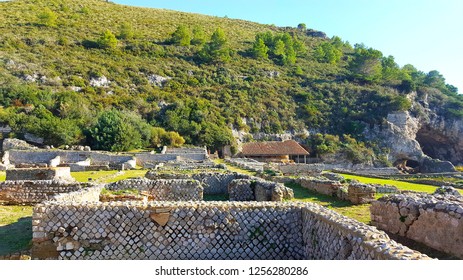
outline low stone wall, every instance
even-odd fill
[[[142,166],[155,164],[156,163],[174,161],[180,160],[184,160],[203,161],[208,159],[207,154],[205,153],[195,153],[173,154],[159,154],[143,153],[135,154],[136,160],[138,165]]]
[[[364,204],[369,203],[375,200],[375,198],[376,188],[372,186],[367,184],[357,183],[351,183],[348,187],[348,199],[351,203],[356,204]]]
[[[204,194],[208,195],[211,194],[228,194],[228,186],[231,181],[237,179],[248,179],[252,177],[247,175],[237,173],[223,172],[202,172],[191,174],[163,174],[154,170],[146,173],[145,177],[153,180],[161,178],[171,179],[176,178],[187,179],[191,179],[199,181],[204,187]]]
[[[324,207],[314,204],[308,203],[306,207],[302,208],[303,230],[304,247],[306,259],[321,260],[407,260],[430,259],[425,255],[410,249],[392,240],[383,232],[352,219],[346,217]]]
[[[193,260],[248,259],[270,260],[287,259],[427,259],[426,256],[391,241],[384,233],[322,207],[307,203],[239,202],[152,202],[148,203],[122,202],[74,204],[64,204],[56,202],[47,202],[34,207],[34,217],[32,259],[112,259]]]
[[[285,175],[320,175],[321,173],[324,169],[320,168],[320,165],[312,164],[278,164],[276,165],[271,165],[278,171],[279,171]]]
[[[308,189],[315,192],[331,196],[337,196],[337,194],[342,187],[343,185],[339,182],[326,179],[326,180],[314,178],[301,177],[301,178],[296,179],[296,183],[300,185],[304,188]]]
[[[247,179],[251,178],[250,176],[238,173],[226,173],[210,172],[205,173],[201,173],[193,174],[192,177],[195,180],[199,181],[204,187],[204,194],[228,194],[228,186],[231,181],[237,179]]]
[[[459,258],[463,258],[463,198],[459,197],[451,196],[420,194],[397,194],[383,197],[373,203],[370,209],[371,213],[372,224],[380,229],[412,239],[433,248],[455,256]]]
[[[203,188],[199,182],[195,180],[179,179],[167,179],[169,180],[161,179],[157,180],[141,179],[128,179],[106,185],[106,189],[113,190],[136,189],[140,191],[145,192],[149,195],[149,200],[160,201],[190,201],[188,200],[198,201],[203,200]]]
[[[101,185],[97,185],[91,186],[87,188],[78,190],[78,191],[66,193],[61,193],[56,195],[52,197],[51,201],[54,201],[62,203],[85,203],[98,202],[100,197],[101,192],[104,187],[104,185],[100,184]],[[34,225],[34,220],[33,223]]]
[[[282,184],[260,180],[241,179],[237,179],[230,182],[228,186],[228,190],[229,196],[230,201],[282,201],[285,199],[290,199],[294,198],[294,194],[292,190],[286,187]]]
[[[0,202],[13,205],[20,204],[30,205],[53,199],[54,196],[58,194],[78,191],[92,186],[91,184],[83,183],[70,183],[66,181],[61,181],[43,180],[41,181],[10,181],[0,182]]]
[[[98,151],[82,151],[60,150],[34,150],[30,151],[22,150],[9,150],[9,159],[12,165],[25,164],[48,164],[57,157],[60,157],[61,164],[68,164],[80,162],[89,159],[93,165],[101,165],[122,164],[133,159],[133,155],[121,155]]]
[[[255,160],[251,159],[243,158],[228,158],[230,159],[225,159],[225,162],[232,164],[244,169],[250,170],[256,172],[263,172],[265,167],[266,163],[259,162]]]
[[[56,167],[54,168],[35,168],[31,169],[25,168],[20,168],[8,169],[6,172],[6,180],[16,181],[19,180],[61,180],[74,181],[73,177],[71,176],[69,167]]]

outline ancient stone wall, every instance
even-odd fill
[[[412,239],[433,248],[455,256],[459,258],[463,258],[463,198],[454,196],[433,195],[423,194],[398,194],[383,197],[373,203],[370,209],[371,213],[372,224],[380,229]]]
[[[251,178],[250,176],[238,173],[229,173],[210,172],[202,173],[192,174],[192,178],[198,181],[203,184],[204,188],[204,194],[228,194],[228,186],[231,181],[235,179],[247,179]]]
[[[282,201],[285,199],[290,199],[294,198],[294,194],[292,189],[286,187],[282,184],[278,183],[260,180],[241,179],[237,179],[230,182],[228,186],[228,190],[229,196],[230,201]]]
[[[228,186],[231,181],[237,179],[249,179],[252,177],[250,176],[238,173],[222,172],[202,172],[190,174],[163,174],[154,170],[146,173],[145,177],[153,180],[161,178],[172,178],[193,179],[199,181],[203,185],[204,189],[204,194],[208,195],[211,194],[228,194]]]
[[[120,155],[96,151],[82,151],[60,150],[35,150],[33,151],[9,150],[9,159],[11,164],[15,165],[23,163],[30,164],[44,163],[47,164],[52,160],[59,156],[62,164],[68,164],[80,162],[89,159],[93,165],[102,165],[123,164],[134,158],[130,155]]]
[[[160,203],[153,202],[148,204],[138,203],[100,203],[77,206],[62,205],[51,202],[35,207],[33,219],[37,224],[34,228],[32,258],[73,259],[158,259],[163,260],[200,259],[303,259],[302,221],[300,208],[293,205],[281,205],[250,203],[198,203],[188,202],[174,203],[166,202]]]
[[[6,180],[13,180],[11,181],[20,180],[61,180],[74,181],[73,177],[71,176],[69,167],[60,167],[58,168],[44,168],[22,169],[23,168],[8,169],[6,172]]]
[[[174,161],[181,160],[185,160],[202,161],[207,160],[207,154],[203,153],[199,153],[195,154],[195,153],[173,154],[159,154],[141,153],[137,153],[139,154],[135,154],[136,160],[138,165],[143,166],[150,164],[164,162]]]
[[[100,194],[105,185],[93,185],[95,186],[90,186],[86,188],[81,189],[77,191],[66,193],[60,193],[53,196],[51,200],[54,201],[67,204],[72,203],[87,203],[98,202],[100,198]]]
[[[314,204],[307,203],[302,209],[304,250],[306,259],[323,260],[396,260],[419,259],[428,259],[428,257],[416,251],[410,249],[390,239],[384,232],[380,231],[375,228],[346,217],[324,207]]]
[[[302,175],[300,174],[309,175],[319,175],[324,170],[320,165],[312,164],[279,164],[271,166],[275,168],[275,169],[281,172],[285,175]]]
[[[0,202],[8,204],[24,204],[29,205],[38,203],[52,199],[57,194],[73,192],[84,189],[92,185],[89,184],[81,183],[70,183],[66,181],[61,181],[44,180],[40,181],[8,181],[0,182]]]
[[[357,183],[350,183],[348,187],[348,199],[351,203],[356,204],[364,204],[372,202],[375,198],[376,188],[372,186],[367,184]]]
[[[282,259],[426,259],[426,256],[393,242],[382,232],[317,205],[305,203],[243,202],[152,202],[148,203],[134,202],[125,202],[70,204],[54,202],[46,202],[35,207],[33,217],[33,238],[32,259],[115,259],[192,260],[253,259],[265,260]]]
[[[157,180],[141,179],[128,179],[106,185],[106,189],[113,190],[136,189],[140,191],[145,192],[149,195],[149,200],[160,201],[187,201],[191,200],[196,201],[203,200],[203,188],[198,181],[189,179],[161,179]]]
[[[296,182],[304,188],[308,189],[315,192],[331,196],[337,196],[337,194],[339,190],[343,185],[339,182],[326,179],[326,180],[322,179],[314,178],[301,177],[301,178],[296,179]]]

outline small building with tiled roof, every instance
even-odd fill
[[[303,148],[300,144],[293,140],[287,140],[282,142],[277,141],[259,142],[252,142],[243,144],[241,153],[239,154],[243,157],[250,158],[260,161],[269,162],[290,162],[292,161],[300,163],[306,163],[309,152]]]

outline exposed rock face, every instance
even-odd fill
[[[156,75],[152,74],[154,75],[149,75],[148,78],[149,83],[153,85],[158,87],[162,87],[165,83],[171,79],[173,78],[169,77],[165,77],[158,75]]]
[[[107,77],[103,76],[99,77],[95,77],[91,78],[89,82],[91,86],[96,87],[108,87],[110,85],[111,81],[108,80]]]
[[[456,171],[453,164],[463,163],[463,122],[459,120],[446,119],[438,115],[432,110],[426,107],[428,103],[417,103],[415,94],[409,97],[414,100],[413,107],[424,113],[419,116],[414,116],[407,112],[397,112],[391,113],[387,116],[386,127],[382,127],[376,126],[371,129],[366,129],[366,136],[370,139],[380,140],[383,146],[390,148],[389,160],[396,164],[405,163],[408,161],[415,161],[419,167],[419,171],[423,173],[448,172]]]
[[[13,149],[20,150],[34,150],[38,149],[37,147],[33,146],[22,140],[17,139],[13,138],[8,138],[3,140],[2,150],[5,151]]]

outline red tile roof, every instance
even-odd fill
[[[288,140],[283,142],[255,142],[247,143],[243,144],[242,152],[243,156],[270,156],[293,155],[309,155],[309,153],[301,146],[294,140]]]

